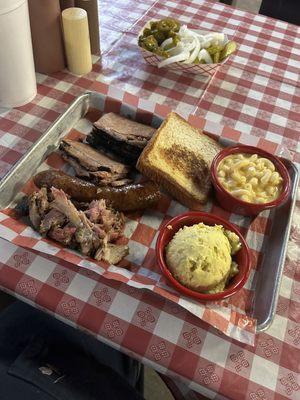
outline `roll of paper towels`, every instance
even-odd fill
[[[6,107],[8,108],[21,106],[31,101],[35,96],[37,92],[30,28],[27,0],[0,0],[0,38],[1,42],[0,49],[0,107]]]

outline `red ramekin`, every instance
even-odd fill
[[[166,223],[160,230],[156,245],[156,255],[159,266],[163,274],[172,285],[180,292],[184,295],[192,297],[202,301],[216,301],[221,300],[233,295],[244,286],[248,278],[251,267],[251,257],[249,248],[245,240],[237,227],[221,218],[212,214],[201,212],[188,212],[175,217]],[[237,262],[239,269],[238,273],[230,282],[223,292],[212,294],[206,294],[198,292],[186,287],[176,280],[168,268],[165,258],[165,249],[167,245],[171,240],[177,231],[184,226],[190,226],[202,222],[207,225],[221,225],[225,228],[237,234],[241,242],[242,246],[238,253],[232,259]]]
[[[275,156],[259,148],[253,146],[237,145],[237,146],[225,148],[215,156],[211,166],[211,177],[217,200],[223,209],[239,214],[248,216],[257,215],[264,210],[280,206],[287,200],[291,189],[291,180],[287,169],[277,156]],[[282,192],[277,199],[267,203],[259,204],[245,202],[231,195],[222,185],[219,181],[217,174],[217,167],[224,157],[238,153],[258,154],[256,155],[267,158],[273,163],[277,171],[283,179],[283,188]]]

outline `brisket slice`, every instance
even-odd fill
[[[105,171],[118,174],[122,174],[124,175],[128,173],[130,169],[128,166],[110,158],[104,154],[97,151],[88,145],[82,142],[65,139],[60,143],[60,149],[67,154],[75,159],[81,166],[89,171]]]
[[[120,160],[124,161],[127,165],[135,165],[142,151],[142,148],[132,145],[124,141],[120,141],[111,138],[111,136],[104,131],[100,131],[95,129],[87,136],[87,142],[96,149],[100,150],[104,150],[114,152],[118,156]]]
[[[129,183],[131,181],[127,177],[130,170],[129,166],[119,162],[83,143],[66,139],[61,142],[60,148],[62,152],[62,156],[74,169],[77,176],[89,180],[98,185],[110,185],[115,182],[116,187]]]
[[[103,149],[114,152],[114,153],[128,164],[134,165],[142,151],[154,133],[155,132],[155,128],[133,121],[113,113],[106,113],[99,120],[94,123],[94,129],[87,137],[87,142],[92,146],[98,149]]]
[[[131,141],[133,144],[140,145],[142,141],[147,142],[152,136],[155,130],[153,127],[134,121],[119,115],[111,112],[105,114],[98,120],[93,124],[97,129],[105,131],[117,139],[125,139]]]

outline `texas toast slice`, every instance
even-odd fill
[[[207,202],[209,193],[211,189],[210,168],[212,161],[215,156],[222,148],[217,142],[192,126],[185,120],[176,113],[171,112],[149,142],[138,159],[137,168],[141,173],[157,183],[172,195],[176,199],[183,204],[188,207],[196,210],[201,208],[201,205]]]

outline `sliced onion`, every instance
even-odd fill
[[[189,57],[190,53],[186,51],[181,52],[181,53],[163,60],[157,65],[159,69],[160,68],[180,61],[183,61],[187,59]]]
[[[198,38],[191,38],[193,39],[188,41],[182,40],[182,44],[183,44],[185,50],[188,51],[193,51],[198,44],[199,43],[197,39]]]
[[[199,63],[202,59],[203,60],[208,64],[212,63],[213,61],[210,55],[206,49],[202,49],[202,51],[201,49],[198,56],[199,60]]]
[[[159,46],[163,49],[167,46],[173,43],[173,38],[169,38],[167,39],[163,42],[161,42],[163,43]]]
[[[196,39],[198,36],[199,35],[195,32],[189,29],[186,29],[184,33],[185,34],[180,34],[180,36],[184,39]]]
[[[197,38],[200,44],[200,45],[202,49],[202,44],[204,41],[204,35],[198,34],[197,33]]]
[[[226,34],[222,33],[214,32],[216,33],[212,33],[213,38],[212,43],[213,41],[213,44],[219,45],[223,45],[225,39],[225,35]]]
[[[204,40],[204,36],[205,35],[201,34],[196,33],[199,40],[202,41]]]
[[[204,60],[208,64],[213,62],[212,58],[206,49],[213,45],[225,45],[228,41],[227,36],[223,33],[213,32],[203,35],[188,29],[186,25],[182,25],[179,30],[178,35],[180,39],[179,43],[175,46],[167,50],[170,57],[161,61],[158,65],[159,68],[181,61],[186,64],[193,64],[198,56],[199,61]],[[168,38],[160,46],[163,50],[173,42],[173,38]]]
[[[184,63],[188,64],[192,64],[198,56],[201,46],[200,42],[197,37],[195,40],[196,41],[196,45],[192,52],[191,52],[189,57]]]
[[[210,34],[206,34],[208,35],[204,35],[202,45],[203,48],[205,49],[211,46],[213,40],[213,36]]]
[[[180,40],[176,47],[170,48],[172,49],[167,50],[168,54],[172,56],[177,55],[183,52],[184,51],[190,52],[191,51],[195,48],[196,44],[196,43],[193,39],[193,41]]]
[[[183,52],[185,50],[185,46],[180,42],[179,42],[176,47],[170,48],[172,49],[167,50],[167,52],[170,56],[174,56],[179,54]]]

